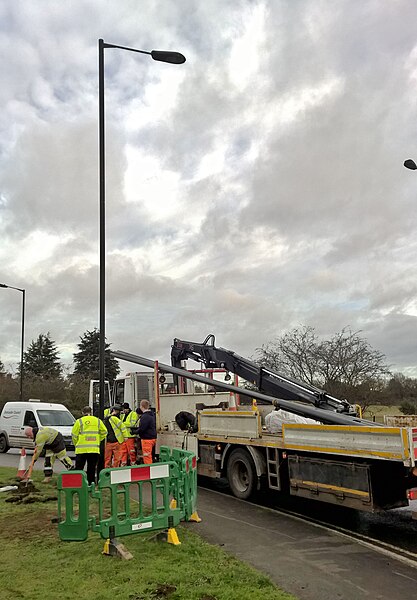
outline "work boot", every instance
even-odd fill
[[[52,479],[52,477],[48,476],[46,476],[42,481],[42,483],[50,483]]]

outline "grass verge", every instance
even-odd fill
[[[61,542],[58,537],[57,528],[50,520],[56,515],[56,500],[44,501],[57,495],[54,484],[39,484],[43,473],[34,473],[34,483],[41,491],[37,502],[30,504],[12,504],[5,501],[10,493],[0,493],[0,528],[2,543],[2,558],[0,562],[0,600],[42,600],[46,598],[57,598],[64,600],[165,600],[290,600],[294,597],[277,589],[270,579],[246,564],[237,560],[217,547],[209,545],[187,527],[177,528],[182,545],[175,547],[167,543],[150,541],[151,534],[138,534],[120,538],[134,556],[134,560],[126,561],[102,555],[103,541],[97,534],[91,533],[87,542]],[[13,481],[14,469],[0,468],[0,483],[6,485]]]

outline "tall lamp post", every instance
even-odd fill
[[[20,401],[24,400],[23,399],[23,363],[24,341],[24,337],[25,315],[25,290],[17,287],[11,286],[1,283],[0,288],[4,288],[13,289],[22,292],[22,309],[21,332],[21,349],[20,372]]]
[[[105,251],[105,139],[104,72],[104,48],[113,48],[125,50],[151,56],[153,60],[175,64],[181,64],[185,62],[185,57],[181,54],[177,52],[165,51],[145,51],[104,42],[104,39],[98,39],[98,46],[99,68],[99,418],[103,419],[104,413],[105,379],[105,260],[106,256]]]

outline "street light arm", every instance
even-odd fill
[[[150,55],[154,60],[174,64],[182,64],[187,60],[181,53],[169,51],[163,51],[153,50],[150,52],[128,47],[107,43],[101,40],[103,48],[116,48],[138,53]]]
[[[103,48],[117,48],[130,51],[139,53],[146,54],[150,55],[151,53],[149,52],[136,49],[113,44],[107,43],[103,41],[102,46],[103,44]]]
[[[25,290],[21,288],[16,287],[7,285],[2,283],[1,285],[0,283],[0,288],[4,288],[17,290],[23,292],[25,292]]]

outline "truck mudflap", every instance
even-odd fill
[[[285,449],[292,450],[375,459],[384,459],[388,461],[399,461],[408,466],[413,466],[417,457],[417,428],[411,429],[392,427],[367,427],[335,425],[285,424],[283,428],[283,440]]]

